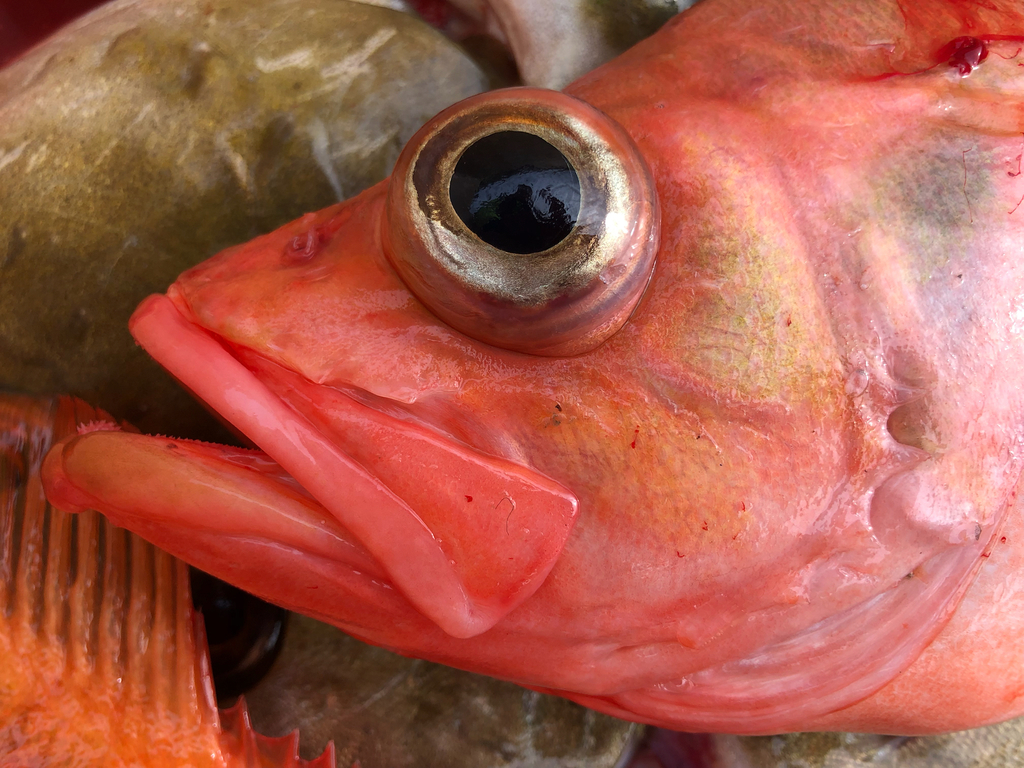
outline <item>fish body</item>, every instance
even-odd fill
[[[219,577],[379,645],[555,692],[612,714],[678,729],[749,733],[828,728],[926,734],[997,721],[1024,712],[1021,475],[1024,247],[1021,173],[1024,12],[1014,3],[757,3],[708,0],[678,17],[649,39],[558,93],[529,89],[477,97],[442,113],[410,140],[390,181],[200,264],[136,310],[131,330],[142,346],[261,451],[98,430],[66,439],[49,454],[43,471],[50,500],[63,510],[99,509],[116,522]],[[462,157],[493,132],[537,135],[569,157],[579,184],[579,213],[567,235],[543,250],[516,253],[488,244],[455,209]]]

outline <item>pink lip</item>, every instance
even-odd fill
[[[330,432],[283,400],[228,351],[216,337],[189,321],[174,299],[159,295],[144,300],[131,319],[130,328],[137,341],[164,367],[262,449],[360,541],[386,571],[390,580],[420,611],[453,637],[470,637],[485,631],[536,591],[558,558],[578,514],[576,497],[552,480],[505,460],[482,455],[345,398],[331,400],[334,411],[342,411],[344,433]],[[383,481],[379,472],[371,472],[338,445],[366,438],[382,444],[381,453],[408,452],[402,471],[435,479],[443,486],[454,478],[483,498],[501,494],[513,500],[517,521],[528,536],[515,541],[495,541],[496,520],[470,516],[452,526],[451,516],[469,514],[454,509],[450,497],[439,497],[436,504],[425,503],[417,493],[416,509]],[[457,562],[446,540],[464,536],[463,549],[485,550]],[[504,564],[497,570],[488,562],[485,579],[475,563],[488,561],[492,554]]]

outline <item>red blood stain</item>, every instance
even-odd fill
[[[707,531],[709,530],[708,522],[704,521],[702,525],[702,530]]]
[[[473,497],[470,495],[466,495],[465,497],[467,502],[471,502],[473,501]]]
[[[947,61],[949,65],[956,68],[961,76],[967,76],[988,57],[988,49],[984,41],[970,36],[962,36],[954,39],[940,50],[938,59]]]
[[[631,448],[635,449],[636,447],[636,438],[638,437],[640,429],[638,424],[634,431],[634,438],[632,442],[631,443]]]
[[[1007,539],[1005,536],[1002,536],[1000,540],[1001,543],[1006,543]]]

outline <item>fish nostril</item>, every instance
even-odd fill
[[[267,672],[280,651],[288,614],[286,610],[265,602],[210,575],[192,567],[190,577],[194,606],[203,614],[211,665],[217,697],[222,701],[236,697],[255,685]]]
[[[319,253],[325,239],[319,229],[314,227],[306,232],[293,238],[286,249],[286,257],[291,263],[299,264],[310,261]]]

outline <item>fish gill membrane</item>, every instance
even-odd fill
[[[39,472],[49,445],[83,426],[112,423],[111,416],[72,397],[44,398],[0,393],[0,764],[6,768],[44,766],[143,766],[147,768],[334,768],[333,743],[316,760],[300,760],[298,732],[274,739],[254,733],[244,699],[223,712],[217,709],[203,622],[192,606],[187,565],[92,511],[70,516],[53,508],[45,501]]]

